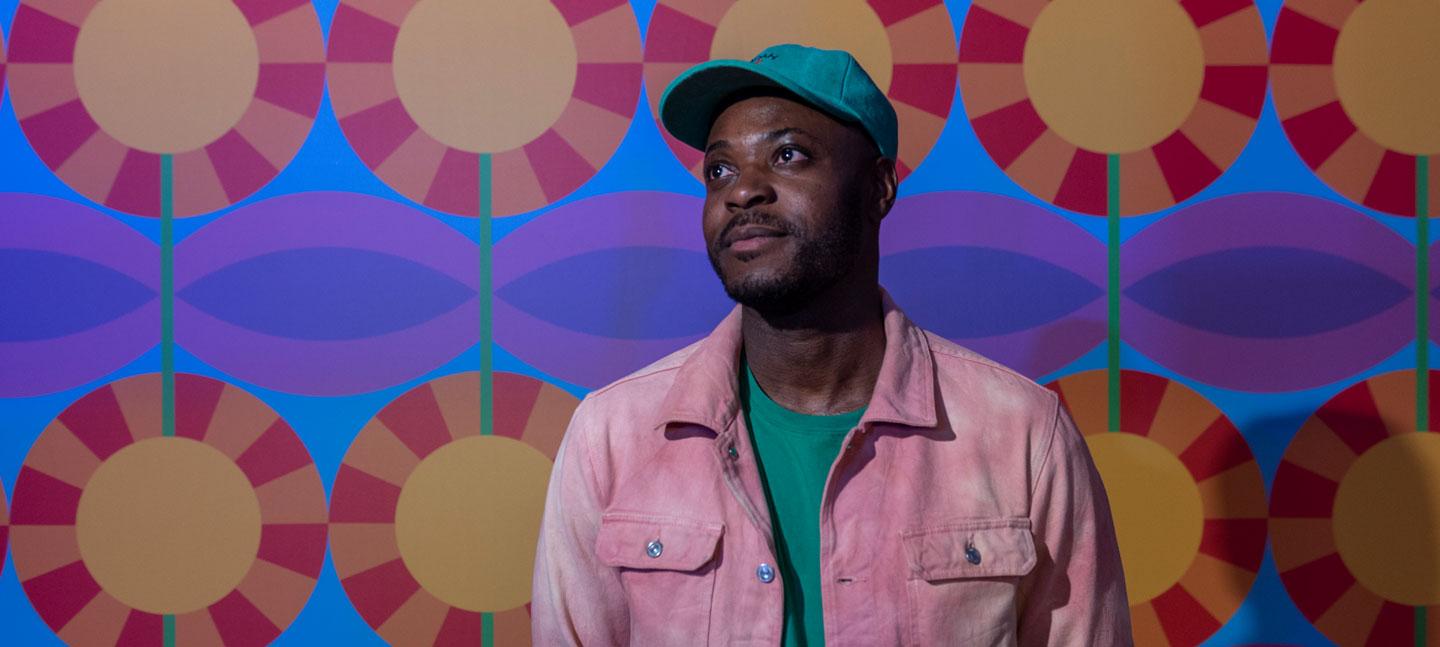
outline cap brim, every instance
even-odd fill
[[[809,92],[799,83],[764,66],[740,60],[715,60],[698,65],[679,76],[667,87],[660,100],[660,120],[665,129],[678,140],[698,150],[704,150],[707,144],[710,128],[723,102],[738,93],[746,90],[772,88],[786,91],[813,105],[824,112],[844,121],[859,121],[858,117],[842,107],[834,105]]]

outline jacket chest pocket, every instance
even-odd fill
[[[680,518],[626,513],[606,513],[602,517],[596,540],[596,553],[602,563],[618,570],[628,603],[631,643],[638,645],[703,645],[708,634],[723,525]]]
[[[913,645],[955,645],[998,646],[1015,644],[1017,620],[1017,596],[1021,581],[1036,565],[1036,555],[1029,520],[1024,518],[970,520],[908,530],[901,534],[909,572],[906,583],[909,627],[907,643]]]

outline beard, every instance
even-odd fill
[[[834,218],[831,226],[813,231],[761,211],[746,212],[733,219],[707,249],[710,261],[728,296],[737,303],[765,314],[783,315],[796,311],[851,272],[863,249],[862,215],[856,210],[848,210]],[[757,224],[784,232],[793,244],[794,253],[790,263],[777,271],[751,272],[736,276],[726,276],[719,263],[720,243],[732,228],[749,224]]]

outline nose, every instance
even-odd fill
[[[736,180],[731,186],[726,198],[726,205],[731,210],[741,211],[762,205],[773,203],[776,199],[774,187],[770,177],[763,168],[752,167],[741,170]]]

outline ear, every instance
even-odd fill
[[[876,157],[872,174],[875,190],[874,196],[876,211],[880,220],[884,218],[892,208],[897,195],[898,179],[895,161],[884,157]]]

